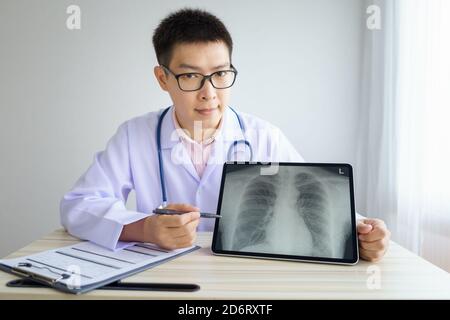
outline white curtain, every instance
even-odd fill
[[[365,30],[360,121],[357,162],[355,167],[357,194],[357,206],[360,212],[384,219],[392,231],[393,240],[450,272],[450,40],[450,0],[387,0],[383,1],[367,1],[367,6],[375,4],[381,8],[381,30]]]

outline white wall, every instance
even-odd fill
[[[161,91],[153,77],[152,69],[156,61],[151,43],[152,30],[167,13],[184,6],[205,8],[218,15],[228,27],[235,42],[234,63],[240,73],[234,88],[232,103],[238,109],[263,117],[280,126],[305,158],[310,161],[354,163],[362,34],[364,9],[359,0],[225,1],[137,1],[100,0],[44,1],[0,0],[0,205],[0,257],[7,254],[59,227],[59,200],[91,163],[94,153],[102,149],[119,124],[134,116],[170,105],[169,97]],[[82,9],[82,30],[70,31],[66,28],[66,7],[77,3]]]

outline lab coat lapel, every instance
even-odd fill
[[[198,182],[200,182],[200,178],[197,173],[190,157],[187,151],[181,142],[172,119],[174,110],[174,107],[172,106],[165,116],[162,123],[161,128],[161,145],[162,149],[169,149],[168,156],[167,160],[177,166],[181,166]]]

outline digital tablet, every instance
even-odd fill
[[[310,262],[344,264],[351,265],[358,263],[358,249],[355,214],[352,168],[350,164],[338,163],[271,163],[267,164],[257,163],[229,162],[224,164],[217,212],[222,218],[216,219],[213,237],[212,250],[214,254],[231,256],[289,260]]]

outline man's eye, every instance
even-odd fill
[[[227,74],[227,72],[225,71],[220,71],[216,73],[218,77],[225,77]]]
[[[186,74],[182,75],[182,78],[187,79],[194,79],[198,78],[198,74],[194,74],[194,73],[192,74]]]

